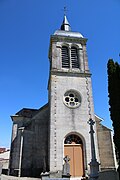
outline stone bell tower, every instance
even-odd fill
[[[81,33],[71,31],[71,27],[65,15],[60,30],[56,31],[51,37],[50,42],[49,56],[50,62],[50,72],[48,88],[49,90],[50,119],[49,130],[49,161],[50,171],[51,177],[61,177],[62,173],[63,163],[63,159],[67,154],[70,158],[70,173],[72,177],[80,177],[85,174],[85,172],[89,170],[90,154],[90,143],[89,126],[87,122],[90,118],[95,119],[94,114],[94,109],[92,93],[91,80],[91,74],[89,70],[87,54],[86,49],[86,45],[87,39],[83,37]],[[95,136],[95,143],[97,154],[97,158],[99,161],[97,143],[97,139]],[[96,126],[95,129],[96,132]]]

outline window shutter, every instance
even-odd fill
[[[78,56],[77,49],[78,48],[72,47],[71,50],[71,58],[72,68],[79,68]]]
[[[68,48],[65,46],[63,46],[62,49],[62,67],[65,68],[69,68],[70,67],[69,60],[69,55]]]

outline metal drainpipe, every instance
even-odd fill
[[[20,147],[20,152],[19,165],[18,177],[21,177],[21,169],[22,161],[23,147],[23,134],[25,127],[20,127],[19,129],[21,132]]]

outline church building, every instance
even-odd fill
[[[103,171],[112,169],[116,169],[116,164],[114,148],[112,139],[111,130],[101,124],[102,119],[95,115],[92,91],[91,73],[89,69],[86,46],[87,40],[80,32],[73,32],[65,14],[60,29],[55,31],[55,32],[50,38],[49,54],[50,68],[48,84],[48,103],[39,109],[30,109],[24,108],[11,117],[13,122],[11,148],[9,166],[10,175],[17,176],[36,177],[40,177],[41,173],[49,172],[49,177],[54,178],[61,178],[63,174],[64,157],[67,156],[70,158],[69,165],[70,163],[70,172],[71,178],[84,176],[88,174],[90,170],[91,152],[90,127],[88,123],[89,119],[95,120],[94,129],[94,139],[96,155],[96,159],[100,164],[100,171]]]

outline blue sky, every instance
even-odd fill
[[[55,30],[59,29],[63,19],[63,10],[64,6],[67,6],[67,16],[73,31],[78,31],[82,33],[84,37],[88,38],[87,48],[89,65],[92,75],[92,81],[95,112],[96,114],[104,119],[103,124],[111,128],[111,123],[109,113],[107,82],[107,62],[109,58],[113,58],[116,61],[120,62],[118,54],[120,53],[120,0],[59,0],[61,1],[53,0],[10,0],[0,0],[0,146],[9,147],[11,139],[12,122],[10,116],[15,114],[18,111],[24,107],[31,108],[39,108],[47,102],[48,93],[47,90],[47,86],[49,71],[49,67],[48,52],[50,36]]]

